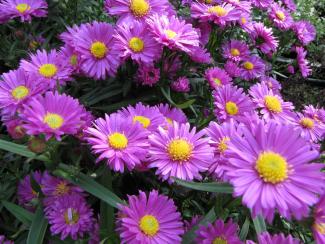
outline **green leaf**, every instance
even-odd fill
[[[243,224],[239,235],[241,240],[244,241],[246,240],[247,236],[247,235],[249,231],[250,222],[249,217],[246,217],[244,224]]]
[[[192,189],[202,191],[217,193],[227,193],[231,194],[233,192],[233,188],[230,184],[226,183],[214,182],[205,183],[191,182],[182,180],[175,178],[175,182],[179,185]]]
[[[48,223],[48,222],[44,215],[42,206],[40,205],[39,205],[36,211],[27,239],[27,244],[42,244],[47,229]]]
[[[266,225],[264,219],[260,214],[259,217],[258,215],[255,219],[254,217],[253,221],[256,233],[259,234],[266,231]]]
[[[189,100],[181,104],[177,104],[176,107],[180,109],[184,109],[190,107],[196,100],[197,99],[193,99]]]
[[[29,226],[32,222],[33,218],[33,214],[32,213],[17,205],[3,200],[2,203],[5,208],[13,215],[24,224]]]

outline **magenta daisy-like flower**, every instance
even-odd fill
[[[0,4],[0,8],[3,13],[6,17],[8,19],[12,19],[17,17],[21,17],[20,18],[22,22],[28,21],[31,22],[33,16],[34,17],[46,17],[47,15],[47,8],[48,6],[46,1],[42,0],[3,0]]]
[[[181,220],[181,216],[172,200],[163,195],[160,195],[156,190],[150,192],[148,196],[140,190],[139,196],[128,196],[128,205],[121,205],[120,208],[118,222],[117,227],[118,225],[117,231],[120,233],[121,243],[139,244],[142,243],[181,243],[181,235],[184,233],[183,224]]]
[[[121,58],[125,60],[125,59],[130,58],[135,61],[139,63],[143,63],[149,65],[151,65],[161,54],[161,46],[153,39],[152,35],[148,35],[148,31],[147,26],[143,23],[135,22],[131,24],[129,23],[125,23],[118,26],[117,32],[114,36],[116,40],[116,49],[120,54]]]
[[[291,125],[282,124],[272,121],[268,123],[259,122],[253,129],[241,128],[243,135],[235,136],[229,141],[227,154],[228,162],[226,170],[227,178],[234,187],[234,196],[237,197],[241,196],[244,204],[252,210],[253,216],[261,214],[271,223],[276,210],[284,217],[289,219],[293,216],[298,219],[308,215],[309,207],[317,202],[317,194],[323,193],[324,183],[324,175],[321,171],[323,164],[308,163],[318,158],[319,154],[316,150],[312,149],[310,145],[305,139],[300,137],[300,133]]]
[[[309,106],[305,106],[303,112],[307,117],[311,118],[317,122],[325,125],[325,109],[321,108],[315,107],[312,105],[307,105]]]
[[[21,117],[24,122],[23,126],[27,134],[34,135],[45,134],[46,140],[50,139],[53,135],[58,140],[60,140],[62,135],[66,134],[71,135],[75,135],[84,121],[81,120],[83,112],[83,107],[79,104],[78,100],[64,94],[61,95],[57,93],[48,92],[43,96],[40,95],[32,98],[29,103],[23,105],[24,109],[22,110]]]
[[[241,61],[244,58],[248,58],[250,54],[249,48],[247,44],[245,42],[236,40],[230,40],[230,41],[226,43],[222,46],[222,50],[223,52],[222,54],[224,58],[229,59],[235,62]]]
[[[154,67],[150,65],[149,66],[145,65],[140,65],[140,66],[138,69],[136,74],[137,80],[140,84],[145,86],[149,86],[151,87],[159,82],[160,78],[160,69]]]
[[[307,45],[315,39],[316,35],[316,30],[314,26],[309,22],[304,20],[300,20],[302,21],[298,21],[293,24],[292,28],[296,35],[298,39],[303,45]]]
[[[205,79],[208,80],[208,81],[210,85],[213,89],[216,89],[227,84],[230,84],[232,80],[232,79],[225,70],[222,69],[217,67],[212,67],[214,68],[210,68],[205,71]]]
[[[200,36],[199,32],[195,29],[194,29],[192,25],[187,23],[183,20],[181,20],[174,16],[169,17],[165,15],[158,15],[156,14],[146,21],[149,25],[149,29],[153,35],[155,40],[159,43],[173,50],[175,49],[183,51],[187,53],[192,53],[194,48],[199,46],[200,42],[199,40]]]
[[[78,32],[75,36],[75,40],[74,42],[76,51],[80,54],[81,69],[87,76],[92,77],[96,79],[104,79],[108,76],[114,76],[120,63],[119,53],[116,48],[115,43],[115,39],[113,38],[114,30],[113,26],[107,23],[94,21],[91,25],[87,25]]]
[[[232,118],[237,121],[240,121],[246,116],[245,113],[250,113],[254,111],[255,107],[253,103],[249,97],[245,94],[242,88],[235,87],[229,84],[213,91],[214,104],[215,107],[214,112],[218,120],[221,122],[229,121]]]
[[[214,224],[209,223],[207,226],[200,226],[198,230],[196,232],[196,240],[195,238],[196,243],[200,244],[223,243],[240,244],[242,243],[239,238],[237,233],[238,229],[238,225],[234,223],[233,223],[231,219],[226,223],[221,219],[219,219],[214,222]]]
[[[241,12],[240,18],[237,21],[238,25],[245,31],[249,33],[253,30],[253,23],[252,18],[250,13],[245,12]]]
[[[258,235],[258,242],[261,244],[275,244],[273,243],[280,244],[301,244],[301,242],[290,235],[286,236],[283,233],[272,235],[267,232],[264,232]],[[249,244],[253,242],[250,242],[246,244]]]
[[[26,133],[22,126],[22,120],[18,118],[14,118],[9,120],[8,120],[4,122],[4,126],[5,125],[10,136],[14,139],[20,139],[24,137]]]
[[[123,108],[120,112],[123,116],[127,118],[130,117],[133,122],[133,123],[137,123],[141,124],[144,128],[150,131],[155,131],[159,126],[164,125],[165,121],[165,119],[163,115],[159,112],[158,108],[145,105],[144,105],[140,102],[135,105],[135,107],[129,106],[127,108]]]
[[[176,80],[177,81],[172,82],[170,86],[172,90],[177,92],[181,92],[185,93],[190,91],[190,82],[188,78],[184,76],[180,77]]]
[[[206,48],[199,47],[195,47],[190,55],[191,60],[198,63],[205,64],[211,64],[212,60],[211,56],[209,52]]]
[[[265,64],[263,60],[257,56],[251,56],[251,57],[243,59],[243,60],[241,63],[241,68],[240,77],[245,80],[250,80],[261,77],[265,75],[265,68],[266,70]]]
[[[166,121],[168,125],[173,125],[174,120],[175,121],[178,123],[187,123],[188,121],[187,117],[186,116],[182,110],[178,108],[173,108],[171,107],[167,104],[160,104],[156,107],[158,108],[160,113],[164,116]]]
[[[189,231],[202,220],[202,216],[196,215],[192,217],[190,221],[184,220],[184,227],[185,233]]]
[[[282,30],[287,30],[291,27],[294,22],[292,17],[291,14],[286,11],[286,9],[280,6],[276,3],[273,3],[271,7],[271,9],[269,13],[269,17],[273,22],[275,26]]]
[[[314,223],[312,227],[313,235],[315,240],[317,244],[320,244],[325,243],[325,195],[323,194],[320,198],[317,204],[315,205],[313,217],[314,217]]]
[[[200,172],[206,171],[209,167],[213,158],[213,149],[209,146],[207,138],[203,138],[205,131],[196,132],[196,128],[190,129],[190,125],[188,123],[184,124],[179,124],[175,121],[173,125],[166,128],[159,127],[157,132],[149,136],[149,139],[151,146],[149,150],[150,160],[149,168],[157,168],[156,174],[160,176],[164,180],[172,181],[171,176],[185,180],[202,179]]]
[[[85,233],[89,232],[93,226],[93,211],[82,196],[76,194],[72,194],[63,197],[55,201],[52,205],[51,210],[47,215],[49,221],[51,233],[54,235],[60,234],[61,241],[70,236],[74,240],[76,240],[83,237]]]
[[[81,69],[80,57],[79,53],[76,52],[74,48],[67,44],[61,48],[60,51],[60,55],[62,59],[70,61],[68,63],[68,64],[71,68],[73,73],[77,73],[76,74],[80,73]]]
[[[295,47],[295,50],[297,54],[297,63],[300,71],[303,77],[305,78],[309,76],[311,74],[312,70],[309,65],[309,63],[307,59],[306,60],[307,52],[303,47]]]
[[[216,24],[223,27],[232,22],[237,21],[240,17],[241,11],[235,8],[236,7],[230,4],[224,3],[220,5],[211,5],[200,3],[193,3],[191,6],[191,16],[195,19],[199,19],[200,22],[207,22],[212,21]]]
[[[267,86],[268,88],[268,89],[272,90],[274,94],[280,94],[280,91],[282,88],[281,84],[276,80],[274,78],[266,76],[265,76],[261,78],[260,78],[262,86]]]
[[[67,30],[59,35],[59,37],[64,43],[72,48],[76,47],[75,46],[75,36],[78,35],[79,32],[87,27],[91,26],[91,23],[86,23],[84,24],[79,25],[81,26],[74,25],[71,27],[67,27]]]
[[[252,99],[256,106],[261,109],[260,112],[265,120],[268,121],[273,119],[279,121],[292,121],[294,116],[293,109],[295,108],[291,102],[285,102],[279,94],[275,93],[265,85],[258,83],[250,88],[249,94],[252,96]]]
[[[301,131],[301,136],[307,140],[310,140],[316,143],[321,141],[325,139],[324,137],[325,135],[325,124],[320,123],[311,118],[308,117],[301,113],[297,113],[297,116],[293,124],[296,125],[297,129]]]
[[[249,32],[250,37],[256,46],[258,48],[264,53],[266,54],[274,52],[277,48],[278,46],[278,42],[274,36],[273,37],[273,32],[271,28],[267,28],[263,23],[257,22],[252,25],[252,29],[250,33]]]
[[[35,54],[31,54],[29,60],[21,60],[20,67],[24,70],[30,75],[38,82],[43,82],[50,88],[54,88],[57,84],[64,85],[66,82],[71,80],[71,76],[72,72],[71,68],[69,65],[67,60],[63,59],[60,55],[56,50],[52,50],[48,53],[44,50],[38,50]]]
[[[7,238],[3,235],[0,235],[0,243],[3,244],[14,244],[14,242],[6,239]]]
[[[254,6],[263,10],[264,10],[268,9],[273,2],[273,0],[251,0],[251,2]]]
[[[285,6],[286,8],[292,12],[295,12],[297,8],[296,4],[295,4],[294,0],[282,0],[282,2]]]
[[[239,77],[241,73],[241,69],[238,64],[232,61],[228,60],[225,64],[224,67],[225,71],[230,75],[228,76],[235,77]]]
[[[94,153],[99,154],[99,158],[95,161],[98,162],[105,159],[108,166],[115,171],[120,172],[124,172],[125,166],[129,171],[141,164],[141,160],[145,159],[149,145],[147,138],[148,138],[148,131],[143,128],[141,124],[137,123],[133,123],[131,118],[125,118],[118,114],[112,114],[111,116],[105,115],[105,119],[99,118],[94,123],[94,127],[86,129],[86,139],[91,146]]]

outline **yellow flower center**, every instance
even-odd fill
[[[57,72],[57,66],[53,64],[46,64],[42,65],[39,69],[39,73],[43,76],[47,78],[52,78]]]
[[[218,151],[221,153],[223,153],[227,150],[228,146],[227,144],[230,140],[230,138],[228,137],[223,137],[219,142],[219,143],[217,147]]]
[[[150,126],[151,122],[149,118],[142,116],[134,116],[133,119],[133,123],[138,122],[142,124],[144,128],[148,128]]]
[[[207,4],[211,4],[212,2],[212,0],[205,0],[206,5]]]
[[[157,219],[157,218],[152,215],[146,215],[142,217],[139,222],[139,226],[142,232],[148,236],[152,237],[156,235],[156,234],[159,230],[159,223]]]
[[[116,132],[108,136],[108,141],[110,146],[114,149],[121,150],[126,148],[128,144],[128,140],[126,136],[123,134]]]
[[[73,54],[72,56],[71,54],[70,60],[70,64],[74,66],[76,66],[78,62],[78,58],[77,55]]]
[[[310,129],[312,129],[314,126],[314,121],[312,119],[308,118],[303,118],[300,120],[300,124],[304,127]]]
[[[17,12],[18,11],[21,13],[25,13],[23,12],[27,11],[31,9],[31,6],[25,3],[23,3],[16,5]]]
[[[231,51],[231,55],[234,56],[239,56],[240,55],[240,51],[238,49],[234,48],[232,48]]]
[[[57,196],[61,196],[68,193],[70,191],[70,187],[68,186],[66,182],[62,181],[58,184],[57,184],[54,194]]]
[[[282,112],[282,107],[281,103],[277,97],[268,95],[266,96],[265,97],[265,105],[269,111],[273,112],[274,113],[278,113]]]
[[[11,93],[13,97],[17,100],[20,100],[26,97],[29,93],[29,89],[25,86],[19,86],[14,89],[13,89]]]
[[[130,5],[130,9],[135,16],[138,17],[142,17],[146,15],[149,12],[150,8],[150,7],[149,3],[145,0],[131,0]]]
[[[104,58],[105,57],[107,52],[107,48],[105,44],[102,42],[99,41],[92,43],[90,50],[90,51],[95,58],[100,59]]]
[[[72,225],[77,223],[79,219],[79,215],[77,211],[76,210],[72,208],[68,208],[65,212],[64,215],[64,217],[66,224]]]
[[[279,154],[272,152],[264,152],[259,154],[259,156],[256,162],[256,166],[255,167],[260,176],[264,181],[265,182],[275,184],[282,182],[288,178],[288,172],[287,163],[285,159]]]
[[[233,102],[229,101],[228,103],[227,101],[225,108],[226,108],[226,112],[230,115],[234,115],[238,114],[238,110],[239,110],[237,105]]]
[[[217,78],[215,78],[213,79],[216,85],[219,86],[221,85],[221,80]]]
[[[254,68],[254,64],[248,61],[244,62],[244,65],[243,65],[246,70],[252,70]]]
[[[228,13],[223,7],[219,6],[212,6],[214,7],[210,7],[208,10],[209,14],[210,13],[216,14],[219,17],[223,17],[227,15]]]
[[[325,223],[315,223],[313,227],[315,227],[313,228],[317,230],[316,231],[323,235],[325,235]]]
[[[191,155],[193,146],[190,143],[183,139],[174,139],[168,144],[167,149],[168,153],[170,158],[175,161],[188,161]]]
[[[166,117],[166,122],[167,120],[168,124],[173,125],[173,120],[169,118]]]
[[[64,120],[59,114],[53,113],[47,113],[43,120],[43,122],[47,124],[50,128],[55,129],[57,129],[61,127],[64,122]]]
[[[173,39],[177,34],[177,33],[169,29],[165,31],[165,33],[169,39]]]
[[[221,237],[218,237],[214,239],[213,244],[228,244],[227,240],[226,240]]]
[[[143,40],[137,37],[134,37],[130,39],[129,43],[129,47],[130,47],[132,51],[136,52],[140,52],[143,51],[144,47],[144,43]]]
[[[247,23],[247,19],[243,17],[240,19],[240,20],[242,24],[246,24]]]
[[[276,16],[279,20],[284,21],[286,17],[284,13],[281,11],[277,11],[276,14]]]

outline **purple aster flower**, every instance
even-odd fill
[[[131,118],[125,118],[116,113],[109,116],[106,113],[105,119],[101,118],[95,120],[93,128],[88,128],[86,131],[86,139],[91,146],[94,153],[100,155],[96,161],[98,162],[104,159],[107,160],[106,164],[113,170],[119,172],[124,172],[125,166],[129,171],[133,170],[136,166],[141,164],[141,161],[145,159],[149,145],[147,138],[148,138],[148,131],[143,128],[141,124],[137,123],[133,123]]]
[[[256,46],[258,48],[264,53],[266,54],[274,52],[277,48],[278,46],[278,42],[274,36],[273,37],[273,32],[271,28],[267,28],[263,23],[257,22],[252,25],[252,31],[249,33],[250,37]]]
[[[74,25],[71,27],[67,27],[67,30],[59,35],[59,37],[64,43],[72,48],[76,47],[75,46],[75,36],[77,36],[80,31],[86,28],[91,26],[91,23],[86,23],[84,24],[79,25],[81,26]]]
[[[175,78],[176,74],[181,68],[183,64],[181,61],[179,56],[177,56],[175,57],[170,59],[164,60],[164,65],[163,70],[166,75],[171,79]]]
[[[78,52],[76,52],[74,48],[67,44],[61,48],[60,51],[60,55],[63,60],[67,60],[69,61],[68,64],[71,68],[73,73],[78,74],[82,71],[81,70],[80,56]]]
[[[149,136],[151,146],[149,150],[150,160],[149,168],[157,168],[156,174],[161,176],[160,177],[164,180],[174,181],[171,177],[174,177],[185,180],[202,179],[200,172],[206,171],[209,167],[213,158],[213,149],[209,146],[207,138],[203,138],[205,132],[203,131],[196,133],[196,128],[190,129],[190,125],[188,123],[184,124],[179,124],[175,121],[173,125],[166,128],[159,127],[157,132]]]
[[[269,17],[273,22],[275,26],[282,30],[287,30],[291,27],[294,22],[292,17],[291,14],[286,11],[286,9],[280,6],[276,3],[274,3],[271,5],[271,9],[269,13]]]
[[[290,219],[292,214],[296,219],[300,219],[304,216],[308,215],[309,207],[317,202],[317,194],[323,193],[324,183],[324,176],[321,171],[323,164],[308,163],[318,158],[319,153],[311,148],[310,144],[306,143],[306,140],[300,137],[300,133],[291,125],[286,124],[282,124],[272,121],[268,123],[259,122],[253,129],[241,128],[244,136],[241,135],[235,136],[229,141],[227,154],[228,162],[226,170],[227,177],[234,188],[234,197],[242,197],[243,204],[250,208],[254,216],[261,214],[270,222],[272,221],[276,209],[284,218]]]
[[[46,215],[49,221],[51,233],[54,235],[60,234],[61,241],[70,236],[74,240],[76,240],[83,237],[85,233],[89,232],[93,225],[93,212],[89,205],[86,202],[84,198],[76,194],[72,194],[63,197],[55,201],[51,206],[52,210]]]
[[[193,49],[191,54],[190,55],[191,60],[198,63],[206,64],[210,64],[212,61],[211,55],[210,55],[209,51],[205,48],[199,47],[197,47]]]
[[[272,90],[274,94],[280,94],[280,91],[282,88],[281,84],[276,80],[274,78],[266,76],[265,76],[260,79],[261,81],[262,86],[267,86],[268,88],[268,89]]]
[[[149,86],[151,87],[159,82],[160,78],[160,69],[158,69],[154,67],[149,65],[150,66],[144,65],[140,65],[140,66],[138,69],[136,74],[137,80],[141,85]]]
[[[214,224],[208,223],[208,225],[206,226],[200,226],[198,230],[196,232],[196,240],[195,238],[196,243],[200,244],[221,243],[242,244],[242,243],[239,238],[237,233],[238,229],[238,225],[233,223],[231,219],[226,223],[221,219],[219,219],[214,222]]]
[[[240,18],[237,21],[237,22],[241,28],[245,31],[249,33],[253,31],[253,23],[252,18],[250,13],[245,12],[241,12]]]
[[[13,118],[13,119],[5,121],[4,123],[7,128],[7,130],[10,136],[14,139],[20,139],[24,137],[26,133],[22,125],[22,121],[21,119]]]
[[[135,22],[131,24],[129,23],[125,23],[118,26],[117,32],[114,36],[116,40],[116,49],[120,54],[121,58],[125,60],[130,57],[133,60],[139,63],[143,63],[149,65],[153,63],[156,59],[160,57],[162,50],[160,45],[153,39],[152,35],[148,34],[148,30],[146,25],[143,23]]]
[[[250,80],[261,77],[265,75],[265,71],[266,67],[264,62],[260,57],[256,56],[251,56],[251,57],[243,59],[242,63],[241,64],[241,68],[240,77],[245,80]]]
[[[313,235],[315,240],[317,244],[320,244],[325,243],[325,196],[323,193],[320,198],[318,202],[315,206],[313,215],[314,219],[314,223],[312,227]]]
[[[190,83],[188,78],[184,76],[180,77],[176,80],[177,81],[172,82],[170,86],[172,90],[177,92],[181,92],[185,93],[190,91]]]
[[[292,27],[293,30],[296,34],[298,39],[303,45],[307,45],[315,39],[316,35],[316,30],[314,26],[309,22],[304,20],[302,20],[294,23]]]
[[[3,235],[0,235],[0,243],[3,244],[14,244],[14,242],[6,239],[7,238]]]
[[[117,230],[120,234],[121,242],[123,244],[128,243],[132,244],[143,243],[181,243],[181,235],[184,233],[183,224],[181,220],[181,216],[172,200],[163,195],[159,195],[156,190],[150,192],[148,196],[140,190],[139,196],[128,196],[128,205],[121,205],[118,216],[121,216],[118,219]]]
[[[287,70],[289,74],[295,74],[295,70],[293,66],[292,65],[288,65]]]
[[[245,93],[242,88],[239,88],[235,86],[228,84],[214,91],[213,90],[214,106],[215,107],[214,112],[218,120],[221,122],[229,121],[232,118],[237,121],[240,121],[246,116],[245,113],[250,113],[254,111],[255,107],[253,103],[249,97]]]
[[[43,82],[52,90],[57,84],[58,81],[60,85],[65,85],[66,81],[70,81],[72,72],[71,68],[69,65],[67,60],[63,59],[60,55],[56,50],[52,50],[48,53],[44,50],[39,50],[34,54],[30,54],[29,60],[21,60],[20,67],[36,80],[39,83]]]
[[[254,6],[263,10],[264,10],[268,9],[273,2],[273,0],[251,0],[251,2]]]
[[[105,79],[107,75],[114,76],[120,63],[119,53],[115,45],[115,39],[113,38],[114,30],[113,26],[107,23],[94,21],[91,25],[84,26],[75,36],[75,40],[74,42],[76,50],[80,55],[81,68],[84,73],[88,76],[97,79]]]
[[[301,113],[297,113],[297,117],[293,123],[300,132],[301,130],[301,136],[307,140],[309,140],[315,142],[315,143],[320,142],[325,139],[325,124],[321,123],[318,122],[313,119],[308,117]]]
[[[42,0],[3,0],[0,4],[0,8],[7,19],[12,19],[18,17],[20,17],[21,21],[23,22],[27,21],[31,23],[32,17],[46,17],[47,15],[47,8],[48,6],[46,1]]]
[[[210,85],[213,89],[217,89],[220,87],[231,83],[232,79],[228,74],[226,71],[217,67],[212,67],[214,68],[210,68],[205,71],[205,79],[208,80],[208,81]]]
[[[238,64],[229,60],[225,63],[224,67],[225,71],[230,75],[228,76],[235,77],[239,77],[241,73],[241,69],[238,65]]]
[[[157,105],[157,109],[158,108],[160,113],[164,116],[167,123],[167,125],[173,125],[174,120],[175,121],[180,124],[183,123],[187,123],[188,121],[187,117],[186,116],[182,110],[178,108],[173,108],[171,107],[167,104],[161,104]]]
[[[224,58],[229,59],[235,62],[241,61],[244,58],[248,58],[250,54],[249,48],[247,44],[245,42],[236,40],[230,40],[230,41],[226,43],[222,46],[222,50],[223,52],[222,54]]]
[[[295,50],[297,54],[297,63],[299,68],[302,75],[302,77],[306,78],[307,77],[311,75],[312,69],[310,68],[308,60],[306,59],[307,53],[307,51],[302,47],[295,47]]]
[[[184,223],[184,227],[185,233],[189,231],[202,220],[202,216],[196,215],[192,217],[190,221],[186,221],[185,219]]]
[[[204,47],[208,42],[209,40],[212,29],[210,23],[206,22],[199,22],[195,27],[199,29],[200,31],[200,46]]]
[[[321,108],[315,107],[312,105],[307,105],[309,106],[305,106],[303,111],[304,115],[308,117],[313,119],[314,120],[318,123],[320,123],[325,124],[325,109]]]
[[[48,92],[43,96],[39,95],[30,99],[29,103],[23,105],[24,109],[22,110],[21,117],[24,122],[23,126],[27,134],[34,135],[45,134],[46,140],[50,139],[53,135],[57,140],[61,140],[61,136],[65,134],[71,135],[75,135],[78,131],[83,122],[81,119],[83,112],[83,107],[79,104],[78,100],[64,94],[61,95],[57,93]]]
[[[251,11],[252,6],[250,5],[252,5],[251,1],[247,1],[233,0],[226,0],[224,1],[234,6],[238,9],[242,11],[243,12],[250,13]]]
[[[297,7],[294,1],[295,0],[282,0],[282,2],[285,6],[286,8],[292,12],[295,12],[297,9]]]
[[[297,239],[293,238],[291,235],[285,236],[283,233],[279,234],[272,235],[267,232],[264,232],[258,235],[258,240],[260,244],[275,244],[273,243],[282,244],[301,244],[301,242]]]
[[[152,33],[156,41],[169,48],[173,50],[179,50],[183,51],[187,53],[193,53],[193,48],[198,47],[200,43],[199,39],[200,35],[198,31],[190,24],[188,24],[183,20],[181,20],[174,16],[170,17],[163,15],[158,15],[156,14],[146,21],[149,25],[149,29]]]

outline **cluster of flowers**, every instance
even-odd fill
[[[85,233],[89,235],[89,244],[95,244],[99,243],[99,228],[97,219],[94,216],[93,211],[86,201],[86,195],[81,188],[75,186],[62,179],[53,176],[46,172],[42,173],[37,171],[27,176],[18,184],[18,197],[19,205],[33,212],[41,199],[45,210],[45,215],[49,222],[51,231],[53,235],[60,234],[62,240],[69,236],[74,240],[84,237]],[[32,186],[33,185],[32,180],[40,186],[42,193],[35,191]],[[45,195],[42,198],[41,195]]]

